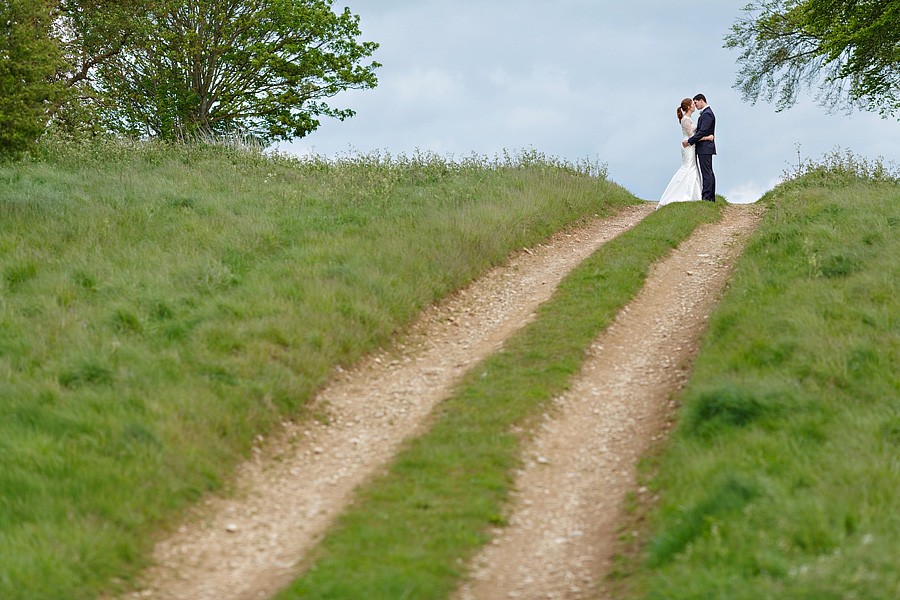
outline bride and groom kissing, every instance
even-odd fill
[[[676,112],[685,138],[682,142],[682,164],[669,183],[658,204],[657,208],[669,203],[700,199],[715,202],[715,177],[712,166],[712,157],[716,154],[715,139],[715,116],[703,94],[697,94],[693,99],[685,98],[680,104]],[[695,109],[701,111],[696,125],[691,117]]]

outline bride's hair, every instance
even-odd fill
[[[678,121],[681,121],[685,113],[692,104],[692,100],[689,98],[684,98],[681,102],[676,112]]]

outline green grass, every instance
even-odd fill
[[[496,160],[374,156],[300,162],[223,148],[98,144],[49,148],[37,159],[0,166],[0,595],[4,600],[87,599],[133,576],[146,562],[155,532],[173,524],[179,512],[205,492],[225,486],[232,466],[248,453],[253,437],[284,418],[302,418],[304,404],[338,364],[348,364],[390,339],[426,305],[460,287],[516,249],[533,244],[585,216],[609,214],[638,200],[615,184],[595,165],[567,165],[532,152]]]
[[[684,394],[680,423],[664,453],[657,458],[652,486],[662,499],[650,516],[651,530],[642,563],[626,579],[627,596],[654,599],[892,599],[900,597],[900,284],[900,180],[835,155],[824,164],[812,165],[762,198],[769,210],[739,263],[726,297],[714,314],[691,380]]]
[[[431,431],[408,442],[386,472],[359,490],[356,500],[314,551],[306,574],[277,598],[396,600],[400,598],[443,599],[456,587],[468,562],[488,538],[489,529],[503,522],[523,434],[514,431],[527,431],[550,399],[562,392],[583,361],[588,346],[619,310],[642,286],[650,264],[686,238],[698,224],[718,219],[722,207],[705,203],[686,203],[655,212],[630,231],[609,242],[567,276],[551,300],[540,307],[537,319],[507,341],[502,350],[472,369],[451,397],[439,406]]]

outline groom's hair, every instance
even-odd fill
[[[707,102],[705,95],[701,94],[698,94],[693,97],[693,100],[697,101],[698,100],[702,100],[703,102]]]

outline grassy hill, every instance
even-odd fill
[[[900,262],[900,178],[881,165],[837,154],[805,168],[761,199],[769,209],[738,266],[727,295],[715,313],[682,403],[680,424],[660,457],[648,463],[649,485],[660,498],[640,539],[629,550],[642,562],[634,573],[625,560],[616,596],[667,599],[727,598],[890,599],[900,597]]]
[[[533,153],[493,160],[371,156],[337,162],[291,160],[224,148],[98,145],[47,148],[41,156],[0,169],[0,598],[93,598],[144,566],[155,535],[203,493],[225,487],[232,466],[248,453],[253,437],[285,418],[304,418],[303,405],[334,369],[387,342],[427,304],[458,288],[518,248],[534,244],[567,224],[638,201],[593,165],[569,165]],[[644,466],[657,503],[636,507],[637,539],[623,546],[623,561],[615,576],[616,598],[892,598],[899,597],[900,457],[900,180],[881,166],[838,156],[806,167],[763,198],[768,212],[739,264],[726,296],[714,315],[682,403],[679,426],[663,451]],[[413,575],[441,598],[460,574],[455,559],[484,544],[483,524],[499,514],[515,460],[508,424],[539,409],[576,372],[583,348],[638,288],[649,264],[703,223],[715,219],[722,206],[694,202],[656,213],[577,268],[530,326],[485,363],[502,378],[470,376],[446,404],[433,430],[411,445],[330,533],[317,555],[322,564],[354,574],[359,531],[370,531],[378,560],[402,560],[424,530],[440,542]],[[347,582],[315,568],[281,597],[339,596]],[[466,522],[402,513],[411,485],[432,504],[465,512]],[[479,473],[485,493],[473,496],[440,475],[421,482],[416,470],[434,460],[436,474],[447,471]],[[389,528],[397,552],[384,553],[377,520],[395,510],[412,535]],[[376,569],[385,589],[412,576],[399,569]]]
[[[93,598],[114,577],[128,577],[144,564],[155,531],[203,493],[223,486],[234,463],[248,453],[253,437],[285,417],[295,417],[337,364],[348,364],[389,339],[424,306],[458,288],[517,248],[532,245],[572,222],[638,201],[593,165],[569,165],[532,153],[492,160],[475,157],[456,162],[428,156],[390,158],[376,155],[337,162],[288,160],[224,148],[100,145],[50,147],[37,159],[0,167],[0,598]]]

